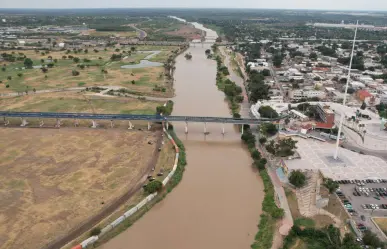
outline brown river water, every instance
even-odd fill
[[[241,142],[239,130],[232,125],[225,125],[225,135],[222,136],[222,124],[207,124],[208,135],[204,136],[204,123],[188,123],[188,134],[185,134],[185,123],[175,123],[174,126],[177,134],[184,144],[186,148],[188,163],[181,183],[163,200],[157,204],[131,227],[99,248],[104,249],[126,249],[130,248],[141,249],[213,249],[217,248],[228,249],[236,249],[249,248],[254,239],[261,210],[261,205],[263,198],[263,183],[251,166],[252,160]],[[215,84],[216,72],[216,62],[206,58],[205,51],[211,45],[197,45],[188,49],[193,57],[191,61],[186,60],[183,54],[176,58],[175,85],[176,94],[173,115],[213,116],[230,117],[230,112],[224,98],[224,93],[218,90]]]

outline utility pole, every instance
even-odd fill
[[[351,70],[354,52],[354,50],[356,39],[357,32],[358,26],[358,22],[357,20],[355,31],[352,47],[351,57],[350,58],[350,62],[348,70],[347,79],[344,96],[343,101],[343,106],[345,106],[346,102],[347,94],[349,83]],[[337,160],[338,158],[338,153],[340,138],[344,117],[344,113],[341,113],[339,126],[336,144],[336,147],[334,155],[334,159]]]

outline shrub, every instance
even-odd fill
[[[90,232],[90,236],[97,236],[101,233],[101,229],[98,227],[93,228]]]
[[[12,80],[12,76],[8,76],[7,78],[8,80]]]
[[[22,77],[24,75],[22,73],[18,73],[17,75],[18,77]]]
[[[266,137],[263,137],[259,138],[259,143],[263,145],[264,144],[267,142],[267,138]]]
[[[161,184],[163,183],[157,180],[155,180],[147,184],[144,188],[145,191],[150,194],[157,192],[161,190],[163,185]]]
[[[289,176],[289,182],[294,185],[294,186],[298,188],[303,186],[306,182],[306,177],[304,173],[299,170],[295,170],[291,172]]]
[[[9,84],[8,85],[7,83],[6,88],[9,88]]]
[[[254,149],[251,154],[252,158],[255,160],[257,160],[261,158],[261,155],[259,151],[255,149]]]
[[[72,75],[74,76],[78,76],[80,73],[78,71],[74,70],[72,70]]]

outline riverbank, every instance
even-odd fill
[[[278,219],[282,218],[284,214],[284,210],[277,207],[274,197],[275,195],[274,188],[269,175],[265,167],[267,161],[256,148],[256,143],[255,138],[251,131],[249,126],[246,125],[242,137],[242,139],[246,144],[254,162],[253,164],[259,171],[260,176],[264,184],[265,195],[262,204],[262,208],[264,212],[261,216],[258,227],[258,231],[255,237],[255,241],[250,247],[254,249],[265,249],[272,248],[274,235],[276,231],[276,224]],[[243,101],[242,91],[241,87],[237,86],[234,82],[226,78],[229,74],[230,69],[232,70],[230,62],[227,63],[228,67],[228,71],[224,66],[222,58],[219,54],[219,50],[215,47],[214,52],[215,53],[218,67],[217,78],[217,84],[220,90],[223,90],[227,97],[231,111],[233,112],[233,116],[240,117],[239,110],[240,104],[236,104],[236,100],[240,100],[239,102]],[[237,105],[238,109],[234,108]]]
[[[74,249],[90,247],[97,247],[105,243],[130,227],[134,222],[140,218],[157,203],[164,199],[171,190],[181,181],[186,163],[186,158],[184,145],[182,143],[177,137],[173,130],[171,125],[169,130],[164,129],[164,131],[174,148],[176,155],[175,167],[163,181],[164,186],[162,192],[152,194],[148,196],[144,197],[144,191],[138,191],[131,200],[131,201],[137,205],[131,204],[123,210],[126,210],[125,214],[116,219],[112,222],[112,217],[106,219],[93,228],[90,233],[94,236],[89,237],[85,234],[78,239],[79,243],[75,241],[64,248],[71,248],[68,246],[72,245]],[[92,231],[98,231],[94,235]]]

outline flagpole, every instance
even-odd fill
[[[358,26],[358,22],[357,20],[356,25],[355,32],[352,46],[352,50],[351,54],[349,67],[348,70],[347,79],[344,96],[343,101],[343,106],[347,105],[346,104],[347,93],[350,79],[350,75],[351,71],[352,63],[354,52],[355,45],[357,32]],[[334,155],[334,159],[338,160],[338,153],[340,138],[343,123],[345,114],[343,113],[341,113],[339,126],[336,144],[336,147]]]

